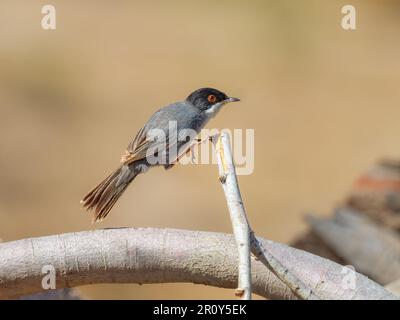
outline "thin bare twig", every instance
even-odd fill
[[[223,134],[212,138],[218,156],[217,157],[219,172],[219,179],[225,194],[228,206],[233,229],[233,233],[235,237],[238,250],[238,287],[235,293],[237,296],[244,300],[251,300],[251,268],[250,245],[250,230],[240,193],[238,186],[235,169],[232,159],[230,147],[225,144],[230,142],[227,135]]]
[[[226,133],[221,133],[223,134],[212,137],[212,141],[219,156],[218,161],[220,176],[220,180],[224,191],[231,217],[233,228],[239,251],[239,287],[245,290],[246,297],[250,296],[252,292],[246,292],[247,288],[250,290],[249,281],[250,277],[250,263],[249,250],[301,299],[319,299],[312,289],[305,284],[268,251],[258,240],[255,236],[249,224],[240,193],[236,175],[235,167],[233,163],[233,158],[231,150],[229,135]]]

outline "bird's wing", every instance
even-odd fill
[[[152,141],[147,140],[146,138],[146,134],[143,127],[137,134],[135,137],[128,146],[125,152],[122,156],[121,159],[121,163],[127,165],[135,161],[143,159],[146,157],[146,152],[149,146]]]
[[[147,136],[147,132],[146,132],[143,127],[129,145],[127,149],[121,158],[121,164],[128,165],[136,161],[145,159],[147,157],[149,148],[158,152],[165,152],[169,150],[169,143],[177,144],[174,138],[170,143],[168,136],[158,137],[156,139]]]
[[[159,110],[151,117],[147,123],[138,133],[129,145],[121,159],[121,163],[127,165],[136,161],[145,159],[148,155],[148,151],[153,152],[153,150],[160,154],[164,154],[168,157],[167,161],[174,161],[178,154],[169,154],[169,151],[176,153],[180,153],[184,151],[180,148],[185,145],[187,141],[184,141],[186,138],[184,129],[192,127],[191,123],[186,120],[192,118],[186,115],[191,109],[186,109],[185,113],[182,113],[183,103],[174,103]],[[169,127],[169,122],[173,120],[177,122],[178,137],[174,136],[169,137],[170,132]],[[151,132],[152,129],[160,129],[164,133],[161,137],[155,132]],[[174,133],[172,130],[171,132],[172,136]],[[151,135],[155,133],[155,137]]]

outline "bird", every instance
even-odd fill
[[[149,168],[162,165],[166,169],[172,168],[180,156],[188,151],[195,138],[209,121],[228,103],[240,101],[239,98],[230,97],[221,91],[213,88],[201,88],[191,93],[184,101],[176,102],[161,108],[153,114],[144,126],[138,132],[129,144],[125,152],[121,158],[120,165],[85,196],[80,202],[87,211],[93,211],[93,222],[100,222],[105,218],[131,182],[140,174],[145,172]],[[171,122],[175,127],[175,135],[171,129]]]

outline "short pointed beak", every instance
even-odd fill
[[[241,100],[238,98],[233,97],[229,97],[224,101],[229,102],[237,102]]]

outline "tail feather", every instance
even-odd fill
[[[81,202],[83,205],[85,207],[89,210],[93,208],[98,202],[105,189],[113,179],[119,175],[120,168],[119,168],[113,172],[103,180],[85,196]]]
[[[94,217],[93,221],[96,222],[103,220],[126,189],[131,181],[135,178],[138,173],[133,168],[126,166],[121,166],[113,172],[101,182],[86,195],[81,202],[87,210],[94,210]]]

